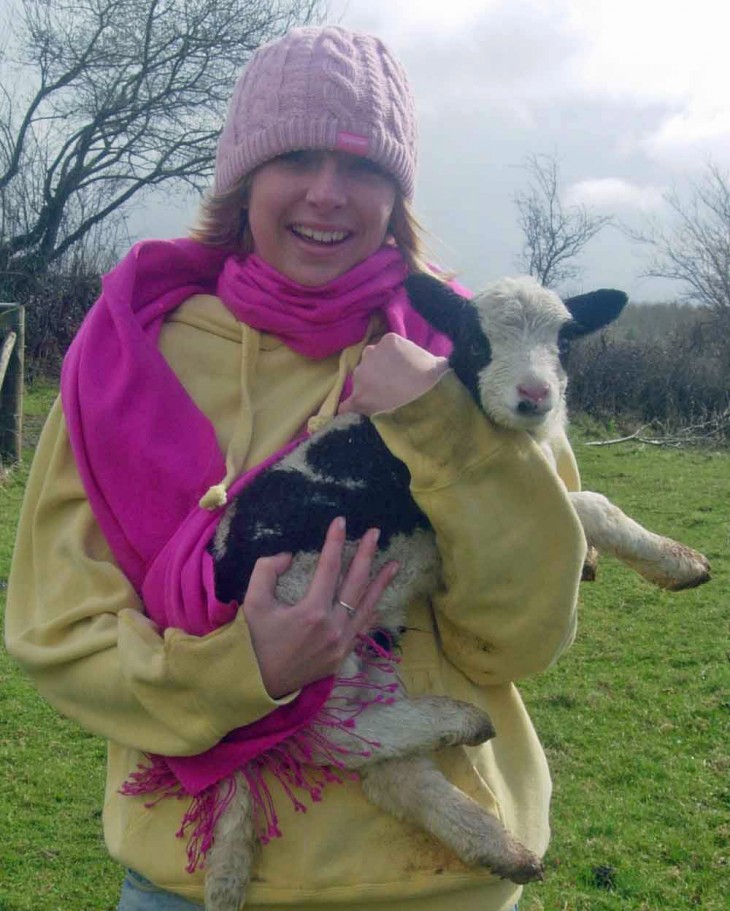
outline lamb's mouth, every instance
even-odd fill
[[[300,225],[291,225],[290,230],[296,236],[304,240],[330,246],[339,244],[346,240],[351,236],[351,232],[344,230],[319,230]]]
[[[523,409],[518,406],[512,413],[512,417],[510,422],[505,426],[511,426],[515,429],[529,430],[533,428],[538,428],[546,422],[552,410],[552,407],[543,408]]]
[[[545,404],[532,402],[527,400],[521,400],[517,405],[515,410],[523,418],[530,420],[541,420],[549,413],[552,408],[550,403]]]

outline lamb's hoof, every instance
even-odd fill
[[[633,564],[635,569],[645,578],[659,587],[669,591],[678,591],[695,588],[711,580],[711,568],[708,560],[704,555],[680,543],[666,538],[665,551],[661,560],[655,563],[639,564]]]
[[[523,885],[531,882],[542,881],[544,877],[544,864],[538,857],[523,846],[517,843],[515,846],[514,855],[508,862],[496,865],[487,863],[485,864],[493,873],[501,878],[509,880],[517,884]]]
[[[482,808],[470,798],[462,795],[451,833],[454,839],[449,842],[461,860],[469,866],[486,869],[498,877],[522,884],[543,879],[544,869],[541,859],[512,835],[497,817]]]
[[[465,745],[474,746],[485,742],[495,736],[495,730],[488,714],[470,703],[444,696],[431,696],[429,697],[417,697],[420,702],[426,704],[439,746]]]
[[[586,582],[592,582],[596,580],[597,576],[598,560],[599,556],[596,548],[589,545],[587,551],[582,570],[581,577],[581,581]]]
[[[520,885],[544,880],[544,864],[540,859],[533,855],[514,872],[507,876],[510,880]]]
[[[664,586],[671,591],[679,591],[697,587],[711,580],[711,567],[709,561],[700,553],[678,545],[682,550],[681,560],[683,572]]]
[[[462,723],[461,729],[458,733],[457,738],[450,743],[472,746],[480,745],[493,738],[496,732],[489,716],[486,712],[469,703],[456,701],[461,711]]]
[[[676,592],[690,589],[698,587],[711,580],[711,576],[709,572],[701,575],[696,575],[689,579],[677,580],[672,580],[671,583],[663,586],[666,590]]]

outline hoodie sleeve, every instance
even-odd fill
[[[262,682],[243,614],[206,637],[195,637],[171,628],[162,635],[144,614],[138,597],[115,562],[88,503],[72,454],[60,403],[56,401],[39,443],[26,490],[9,583],[5,623],[7,649],[53,706],[88,729],[117,742],[148,752],[170,755],[192,755],[211,747],[233,728],[255,721],[283,703],[270,699]]]
[[[446,657],[476,683],[486,685],[515,680],[549,667],[572,641],[576,631],[578,583],[586,546],[583,533],[564,486],[577,484],[577,471],[566,439],[558,463],[572,468],[563,483],[538,447],[527,434],[503,430],[490,423],[452,372],[448,372],[422,397],[392,411],[375,415],[373,420],[387,447],[409,467],[412,494],[433,525],[442,562],[442,585],[432,602]]]

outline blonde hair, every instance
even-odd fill
[[[252,177],[249,173],[230,190],[217,194],[211,189],[205,193],[199,206],[197,220],[189,231],[189,237],[208,246],[228,248],[232,251],[245,253],[252,252],[253,246],[252,238],[248,227],[247,210],[248,198]]]
[[[247,204],[252,177],[249,173],[232,189],[220,194],[208,191],[201,200],[197,220],[188,233],[191,238],[209,246],[229,248],[232,252],[249,253],[253,251],[253,239],[249,228],[247,216]],[[426,272],[432,274],[433,270],[427,265],[424,238],[424,230],[413,213],[410,203],[397,187],[394,205],[388,228],[389,236],[402,255],[411,273]]]

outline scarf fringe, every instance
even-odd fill
[[[329,783],[342,784],[344,779],[357,780],[357,773],[348,770],[343,757],[349,755],[370,756],[381,744],[356,733],[357,719],[364,709],[374,704],[392,704],[400,685],[395,671],[401,658],[394,653],[395,641],[387,632],[385,638],[381,629],[377,640],[369,635],[359,636],[355,651],[363,664],[390,678],[390,682],[374,683],[363,670],[353,677],[337,678],[331,695],[326,704],[309,723],[277,746],[271,748],[196,795],[190,795],[169,767],[163,756],[149,754],[121,787],[119,792],[125,796],[156,795],[144,806],[151,809],[163,799],[192,797],[175,836],[187,839],[187,872],[192,873],[205,867],[205,857],[213,844],[217,824],[236,796],[239,772],[246,781],[251,799],[256,833],[262,845],[282,836],[273,796],[265,774],[272,776],[297,812],[307,812],[308,808],[298,795],[307,796],[314,803],[321,801],[324,787]],[[330,735],[333,730],[346,731],[352,746],[339,745]],[[369,692],[366,699],[354,701],[346,691],[354,688]]]

